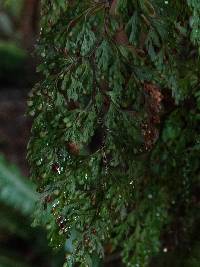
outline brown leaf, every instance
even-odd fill
[[[136,55],[141,58],[145,55],[144,51],[142,49],[138,49],[131,44],[130,45],[128,37],[123,27],[120,27],[117,31],[114,37],[115,42],[119,45],[126,46],[133,55]]]
[[[70,153],[74,155],[79,155],[80,151],[79,145],[75,143],[68,143],[67,146]]]
[[[110,9],[110,13],[112,16],[116,16],[117,14],[117,4],[118,0],[112,0],[111,6]]]
[[[68,110],[73,110],[79,108],[80,106],[78,102],[79,101],[70,100],[68,103]]]
[[[144,90],[146,94],[146,110],[148,117],[146,121],[141,125],[142,133],[144,139],[145,149],[147,151],[151,149],[159,137],[159,130],[157,129],[157,125],[160,124],[160,120],[161,104],[163,97],[163,96],[160,90],[159,86],[155,85],[156,84],[149,83],[145,82],[147,83],[144,83]]]
[[[146,12],[147,12],[149,16],[154,17],[155,17],[156,13],[154,8],[150,1],[146,0],[144,2],[144,6],[146,10]]]
[[[129,44],[128,36],[127,35],[124,29],[122,27],[119,29],[118,30],[115,35],[115,42],[119,45],[128,46]]]

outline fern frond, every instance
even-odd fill
[[[9,165],[1,155],[0,158],[0,201],[5,204],[13,207],[18,210],[23,214],[30,214],[34,211],[35,203],[38,198],[38,196],[36,192],[32,183],[23,177],[22,176],[19,172],[16,167],[12,166],[9,166]]]

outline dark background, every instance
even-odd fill
[[[24,1],[20,0],[14,1],[4,1],[0,0],[0,91],[0,152],[6,156],[6,159],[18,165],[21,169],[24,175],[28,175],[28,168],[26,160],[26,146],[30,129],[30,122],[25,115],[27,95],[37,78],[35,68],[37,60],[34,51],[39,24],[39,0],[28,0]]]
[[[31,121],[26,114],[28,94],[35,83],[39,78],[36,72],[36,67],[38,60],[34,52],[38,36],[39,22],[39,10],[40,8],[38,0],[0,0],[0,267],[27,267],[35,266],[39,267],[62,266],[64,261],[64,252],[54,252],[48,245],[45,229],[31,227],[32,220],[32,199],[28,194],[23,196],[23,185],[35,196],[35,190],[33,184],[28,181],[29,169],[26,157],[26,148],[30,133]],[[26,209],[26,202],[30,204]]]

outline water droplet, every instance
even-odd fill
[[[152,199],[153,197],[152,193],[151,195],[150,193],[148,196],[149,199]]]
[[[65,228],[64,228],[63,232],[66,233],[68,232],[69,228],[67,227]]]
[[[36,162],[36,165],[39,166],[42,164],[43,159],[42,158]]]
[[[60,165],[58,163],[54,163],[52,166],[52,170],[56,173],[60,174],[61,172]]]
[[[166,246],[164,249],[163,247],[163,252],[166,253],[168,252],[168,248]]]

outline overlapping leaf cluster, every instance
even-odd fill
[[[120,252],[123,260],[128,266],[146,266],[152,257],[162,249],[166,251],[175,249],[185,238],[189,239],[194,227],[194,216],[198,202],[196,194],[199,171],[199,122],[200,116],[199,70],[198,47],[195,47],[200,37],[196,34],[198,18],[195,11],[198,7],[198,1],[188,1],[188,5],[182,1],[119,0],[107,1],[69,1],[60,0],[54,1],[42,0],[41,34],[38,51],[42,58],[42,62],[38,69],[43,75],[42,81],[36,85],[31,94],[28,104],[30,113],[34,118],[28,156],[32,167],[32,177],[38,181],[42,208],[38,210],[36,222],[42,222],[48,226],[51,243],[59,248],[69,237],[73,245],[67,260],[68,265],[78,262],[83,266],[87,265],[91,266],[94,255],[102,256]]]

